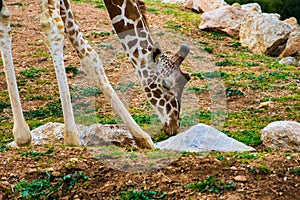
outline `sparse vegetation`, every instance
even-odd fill
[[[206,179],[198,183],[192,183],[186,186],[185,188],[187,188],[198,191],[199,192],[206,192],[215,193],[219,193],[225,190],[233,190],[236,188],[236,184],[232,183],[227,183],[222,182],[220,178],[215,178],[214,176],[210,176]]]
[[[260,131],[269,123],[279,120],[300,121],[299,102],[300,96],[299,83],[300,67],[279,64],[279,59],[263,55],[253,54],[236,39],[220,33],[199,31],[200,15],[189,11],[176,4],[163,4],[159,1],[146,0],[148,21],[153,32],[153,39],[161,43],[161,47],[166,55],[173,55],[175,49],[162,43],[160,37],[177,46],[187,42],[191,48],[191,52],[182,65],[182,71],[190,72],[191,78],[185,88],[180,119],[181,127],[180,132],[198,123],[204,123],[215,127],[214,118],[216,114],[222,115],[224,122],[218,129],[227,135],[246,144],[256,148],[258,152],[234,152],[176,153],[169,151],[117,147],[113,145],[89,148],[84,152],[75,147],[63,146],[46,147],[10,148],[8,143],[13,141],[13,122],[10,101],[6,87],[3,65],[0,69],[1,90],[0,95],[0,162],[4,167],[0,166],[0,198],[7,199],[77,199],[93,198],[126,199],[187,199],[210,198],[215,199],[226,198],[232,194],[249,199],[256,199],[269,194],[266,198],[298,199],[299,191],[294,189],[300,183],[299,152],[276,152],[269,148],[265,149],[262,144]],[[12,32],[13,38],[21,33],[24,40],[14,40],[14,59],[22,106],[27,122],[32,129],[48,122],[63,122],[61,107],[54,68],[43,38],[30,29],[30,34],[23,30],[29,25],[27,21],[18,22],[17,18],[12,18]],[[129,91],[134,93],[128,100],[128,109],[133,117],[146,132],[150,133],[154,142],[159,142],[169,137],[161,131],[161,124],[144,94],[131,79],[127,82],[120,81],[120,76],[132,71],[126,55],[114,42],[118,41],[109,21],[102,21],[107,15],[103,2],[96,0],[76,0],[70,3],[76,5],[75,18],[82,14],[78,10],[87,8],[92,9],[96,7],[100,17],[91,17],[87,23],[79,18],[78,22],[93,48],[105,52],[99,54],[109,79],[117,92],[121,95]],[[108,124],[122,123],[101,90],[80,80],[85,76],[80,67],[73,48],[64,45],[66,70],[77,124],[89,125],[97,123]],[[214,110],[212,98],[216,90],[210,82],[219,82],[226,102],[223,110]],[[38,3],[25,1],[16,3],[20,8],[10,9],[13,17],[15,10],[28,12],[27,7]],[[234,179],[240,174],[247,180],[239,182]],[[261,103],[271,101],[270,106],[260,107]],[[101,29],[89,25],[93,24],[101,24]],[[118,52],[110,57],[112,51]],[[170,31],[174,36],[168,37]],[[93,152],[97,159],[91,157]],[[84,170],[84,174],[77,170]]]
[[[120,199],[123,200],[145,200],[160,199],[164,199],[165,195],[166,197],[166,192],[161,191],[143,190],[137,190],[130,188],[128,188],[120,192]]]
[[[73,174],[68,174],[64,176],[55,177],[51,173],[47,172],[44,173],[46,177],[40,178],[36,180],[32,180],[32,182],[29,182],[23,179],[16,184],[15,187],[14,193],[19,194],[22,199],[30,200],[31,199],[55,199],[59,198],[57,192],[62,189],[62,191],[72,190],[78,182],[87,181],[89,177],[84,175],[82,172],[76,172]]]

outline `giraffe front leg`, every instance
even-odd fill
[[[63,59],[63,50],[64,30],[64,26],[59,13],[59,1],[52,1],[42,0],[42,6],[41,23],[42,29],[45,33],[47,41],[47,45],[53,58],[59,89],[62,106],[63,113],[65,126],[64,135],[64,144],[79,145],[81,144],[78,132],[76,126],[74,118],[73,112],[67,80]]]
[[[14,68],[12,56],[11,45],[11,38],[9,20],[10,13],[5,4],[3,4],[0,14],[0,48],[3,61],[4,65],[4,69],[6,77],[8,90],[10,98],[12,108],[14,124],[13,132],[15,141],[18,146],[24,146],[30,144],[31,140],[31,136],[29,128],[25,121],[22,110],[17,84]]]

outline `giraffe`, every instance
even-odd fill
[[[63,48],[64,32],[66,32],[67,36],[76,50],[81,62],[82,66],[92,73],[99,87],[103,92],[111,101],[113,107],[120,116],[129,129],[138,146],[144,148],[155,148],[150,136],[139,127],[133,119],[111,86],[107,78],[99,56],[83,37],[75,20],[68,0],[42,0],[41,26],[46,36],[46,43],[52,56],[57,77],[65,125],[64,138],[64,144],[80,145],[80,141],[74,118],[63,60]],[[3,0],[0,0],[0,49],[4,65],[4,69],[6,77],[12,107],[14,124],[13,132],[15,141],[17,146],[23,146],[31,143],[31,137],[29,128],[25,121],[22,111],[14,69],[11,48],[11,44],[12,40],[10,30],[9,22],[10,14],[8,9]]]
[[[144,15],[145,11],[145,3],[141,0],[104,0],[107,9],[112,23],[122,45],[129,59],[137,72],[140,81],[149,101],[152,105],[163,125],[163,131],[170,136],[177,134],[179,130],[180,124],[179,120],[181,101],[182,92],[185,85],[190,79],[189,75],[181,71],[180,66],[182,62],[187,56],[190,51],[189,45],[182,45],[177,53],[170,57],[164,55],[158,43],[154,43],[151,37],[146,19]]]

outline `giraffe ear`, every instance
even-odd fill
[[[158,55],[159,57],[162,53],[162,52],[158,43],[156,42],[154,45],[153,49],[151,51],[151,57],[153,61],[153,62],[157,62]]]

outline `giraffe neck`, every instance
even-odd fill
[[[101,61],[98,55],[94,49],[89,45],[87,40],[84,39],[82,34],[79,29],[79,26],[75,22],[73,14],[68,0],[61,0],[60,11],[63,22],[65,27],[65,31],[73,46],[76,50],[79,57],[82,65],[85,70],[89,75],[94,77],[92,78],[97,81],[99,87],[103,92],[111,101],[112,105],[115,110],[119,114],[123,121],[128,127],[130,131],[138,146],[144,148],[154,148],[154,145],[149,135],[140,128],[133,119],[122,102],[119,98],[114,90],[110,84],[108,79],[106,75]]]
[[[144,68],[151,60],[151,52],[154,46],[151,36],[149,32],[147,24],[139,6],[144,6],[144,3],[139,3],[135,0],[118,0],[114,1],[110,0],[104,0],[106,6],[112,23],[114,27],[122,45],[128,57],[136,69]]]

